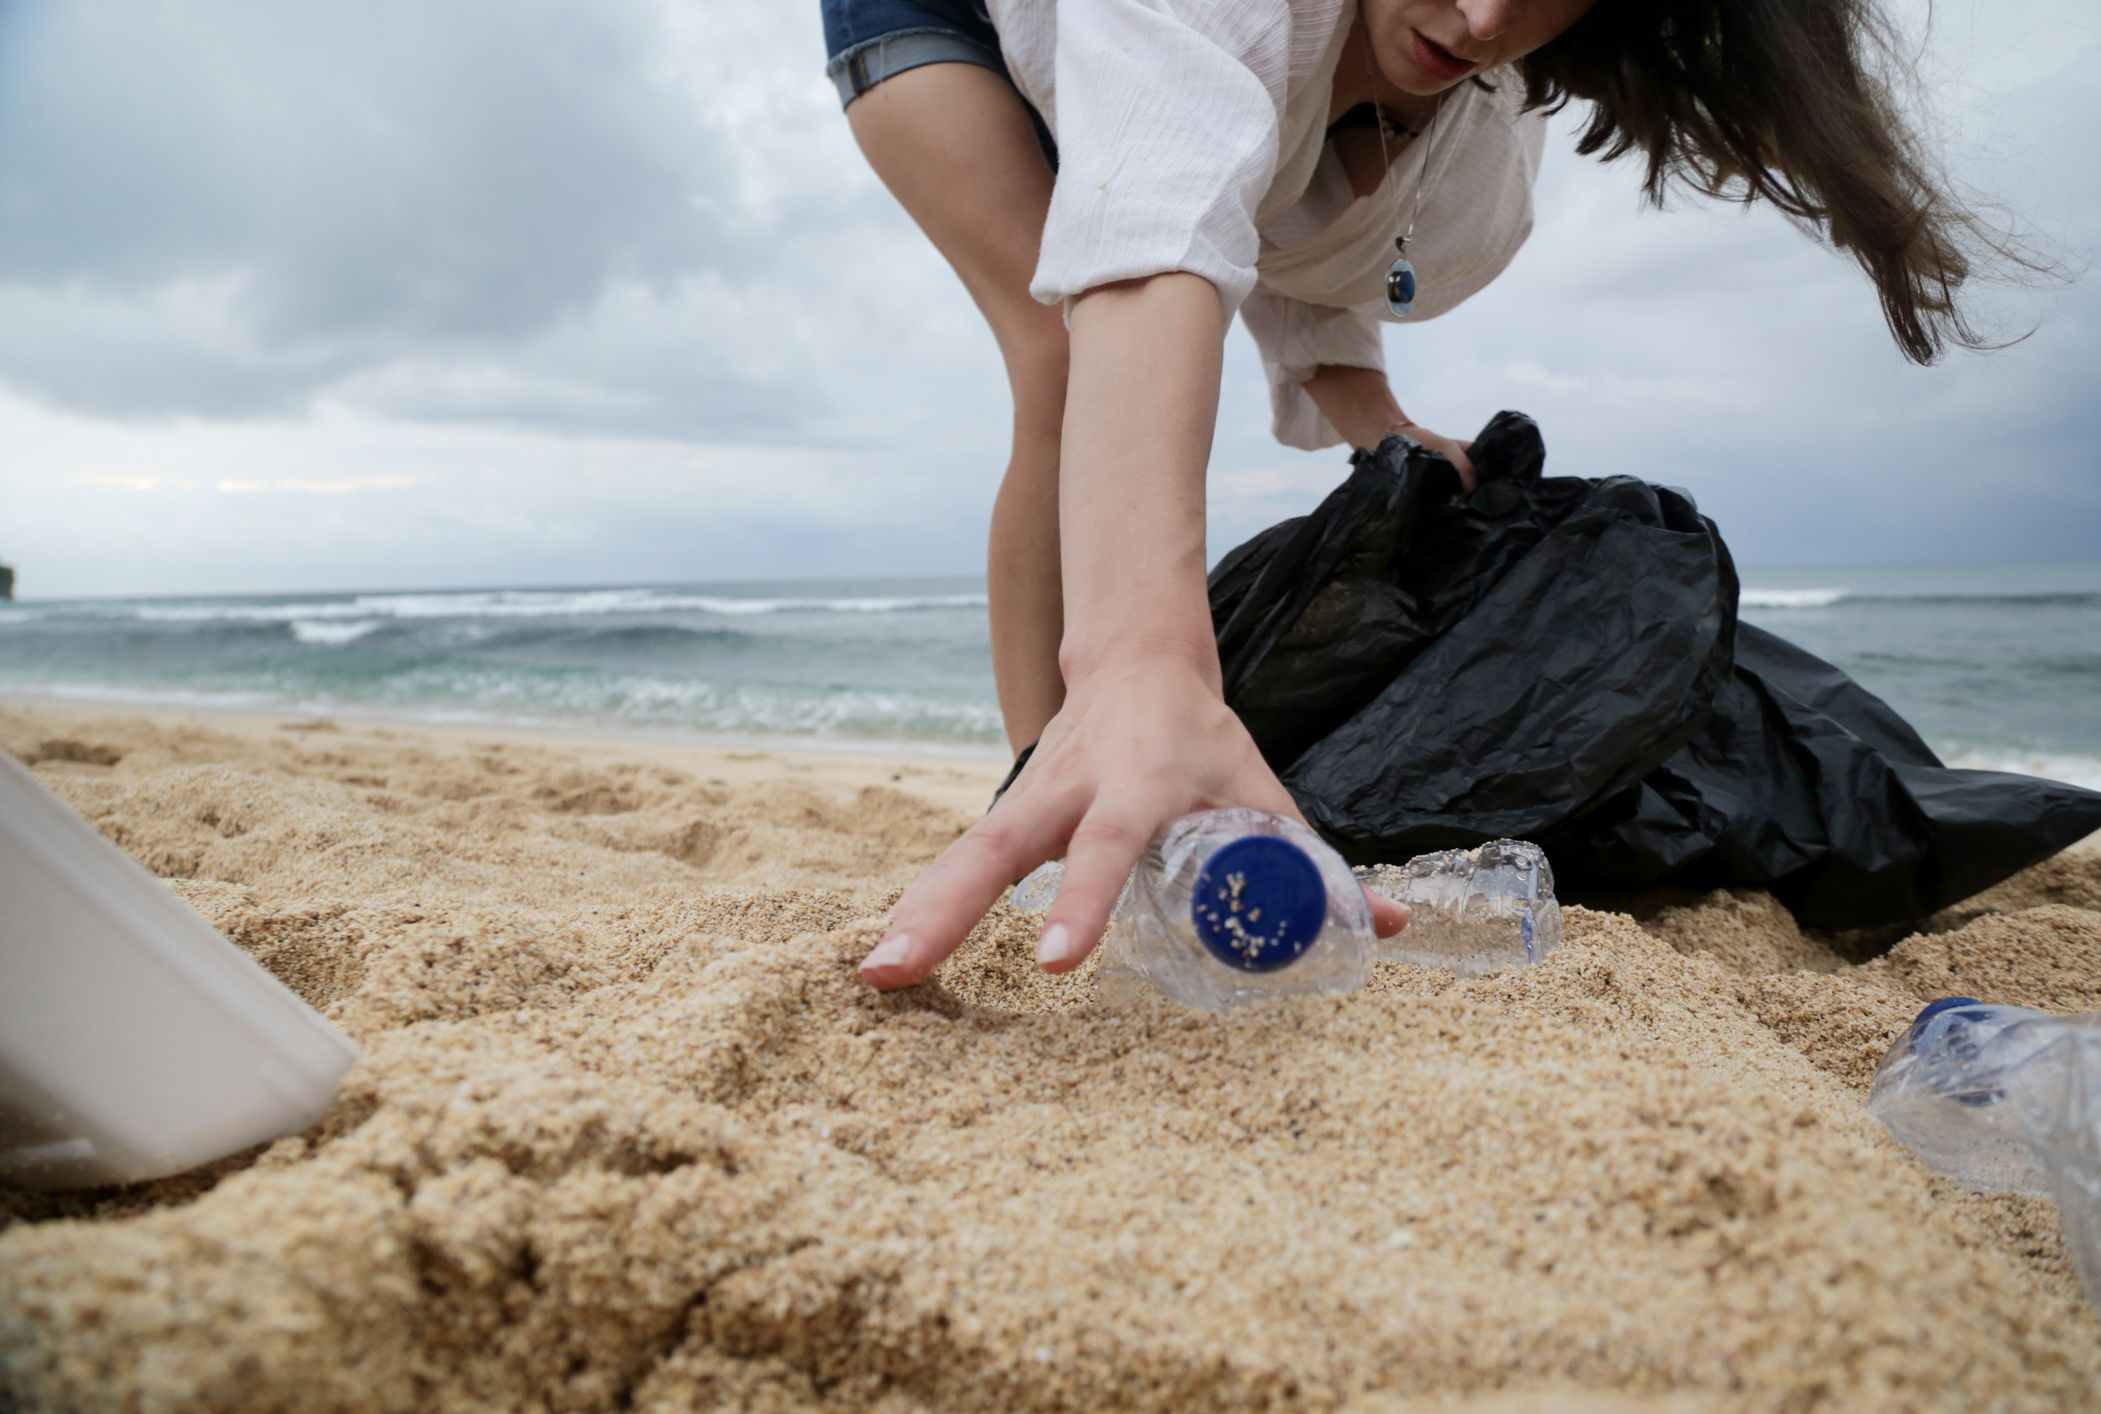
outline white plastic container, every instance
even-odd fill
[[[42,785],[6,752],[0,750],[0,1183],[46,1189],[133,1182],[172,1174],[307,1127],[326,1112],[358,1050],[345,1035],[242,952]]]

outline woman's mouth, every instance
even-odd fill
[[[1476,67],[1472,62],[1462,59],[1428,39],[1419,30],[1411,30],[1413,45],[1413,57],[1419,68],[1434,78],[1444,82],[1452,82],[1464,77]]]

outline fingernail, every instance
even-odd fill
[[[1069,961],[1074,949],[1072,937],[1066,925],[1059,923],[1051,926],[1041,935],[1036,954],[1039,965],[1045,967],[1061,965]]]
[[[889,935],[867,954],[860,965],[860,969],[863,973],[902,965],[906,960],[910,944],[909,934],[900,932]]]

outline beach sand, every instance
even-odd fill
[[[881,997],[852,973],[894,894],[980,811],[1001,771],[993,761],[752,751],[404,727],[0,709],[0,744],[366,1049],[318,1127],[194,1175],[119,1192],[0,1196],[0,1403],[31,1409],[333,1410],[1342,1406],[1364,1409],[2055,1408],[2090,1404],[2101,1375],[2101,1331],[2072,1278],[2050,1203],[1974,1196],[1918,1167],[1863,1109],[1875,1062],[1925,999],[1954,991],[2060,1010],[2101,1010],[2101,854],[2069,853],[1933,920],[1884,959],[1855,967],[1759,893],[1633,900],[1634,914],[1571,907],[1567,944],[1544,964],[1462,983],[1439,971],[1381,966],[1366,991],[1215,1016],[1091,1007],[1087,972],[1053,980],[1030,966],[1031,923],[1001,908],[931,986]]]

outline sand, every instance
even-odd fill
[[[879,997],[852,975],[878,913],[984,802],[996,762],[815,755],[343,725],[114,716],[0,707],[0,744],[366,1048],[333,1111],[313,1130],[192,1175],[130,1190],[58,1197],[0,1193],[0,1401],[26,1409],[277,1410],[1340,1407],[1363,1409],[2056,1408],[2090,1403],[2101,1367],[2101,1330],[2074,1283],[2048,1202],[1973,1196],[1917,1167],[1863,1110],[1875,1061],[1925,998],[1956,990],[2039,1007],[2101,1009],[2101,855],[2070,853],[1932,921],[1883,960],[1856,966],[1756,892],[1632,900],[1635,913],[1571,906],[1566,946],[1542,965],[1461,983],[1442,971],[1381,966],[1366,991],[1215,1016],[1092,1007],[1087,972],[1052,980],[1028,965],[1029,922],[1001,909],[932,985]]]

